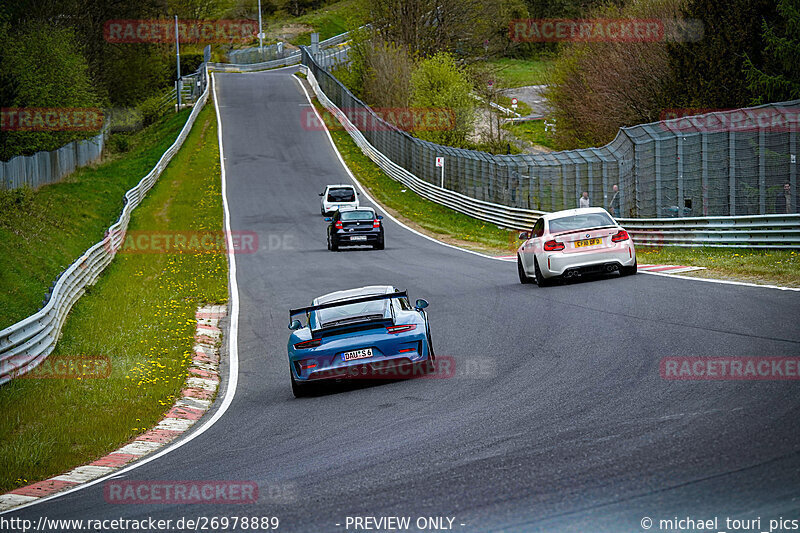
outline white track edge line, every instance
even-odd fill
[[[352,173],[335,144],[325,122],[319,114],[301,80],[297,76],[292,75],[293,79],[298,82],[322,126],[341,164],[363,195],[381,211],[388,218],[403,228],[421,237],[446,247],[475,255],[489,259],[503,261],[503,259],[464,248],[447,243],[420,232],[408,226],[387,212],[383,206],[368,194],[362,185]]]
[[[322,125],[335,152],[339,160],[352,180],[366,197],[382,212],[395,223],[409,231],[419,236],[444,246],[489,259],[504,261],[509,261],[500,257],[492,256],[471,250],[447,243],[430,236],[422,233],[406,225],[387,212],[383,206],[372,198],[364,189],[360,182],[356,179],[345,162],[334,142],[327,126],[314,105],[300,78],[295,75],[291,75],[294,80],[298,82],[316,115]],[[787,287],[772,285],[763,285],[745,282],[739,282],[706,278],[699,278],[652,272],[641,271],[640,273],[646,274],[657,275],[688,280],[694,280],[715,283],[782,290],[789,291],[800,291],[800,288]]]
[[[79,491],[107,480],[115,478],[157,459],[177,449],[198,437],[215,424],[225,413],[232,402],[235,395],[238,382],[238,331],[239,309],[238,286],[236,278],[236,267],[232,237],[230,229],[230,212],[226,194],[227,186],[222,138],[222,125],[216,93],[216,83],[211,72],[212,90],[218,125],[218,137],[221,172],[222,194],[229,265],[230,300],[229,357],[229,372],[228,383],[225,396],[222,403],[213,416],[185,438],[167,446],[163,449],[132,464],[96,479],[64,491],[47,496],[0,513],[0,515],[17,511]]]

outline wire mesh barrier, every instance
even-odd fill
[[[617,217],[673,217],[774,214],[786,204],[781,200],[786,182],[790,185],[790,213],[797,213],[797,133],[800,115],[800,100],[745,109],[678,118],[621,129],[615,139],[603,147],[528,155],[498,155],[443,146],[421,140],[387,123],[346,88],[326,69],[327,64],[304,49],[302,63],[312,71],[322,91],[355,123],[380,123],[381,127],[362,128],[361,132],[370,144],[394,162],[428,183],[440,184],[442,167],[435,164],[437,156],[444,161],[444,188],[478,199],[517,208],[551,211],[577,207],[582,192],[587,190],[592,205],[615,208]]]
[[[208,85],[204,80],[205,91],[196,104],[176,140],[162,156],[154,168],[133,188],[126,193],[124,207],[118,221],[110,227],[104,239],[90,248],[76,261],[65,270],[55,283],[49,299],[42,309],[33,315],[0,331],[0,385],[33,369],[53,351],[62,327],[71,308],[84,292],[86,287],[94,283],[106,266],[110,263],[123,242],[132,211],[138,206],[182,145],[208,98]],[[208,74],[203,68],[203,76]]]
[[[691,200],[695,184],[681,174],[669,174],[669,164],[662,167],[656,180],[654,171],[646,166],[646,154],[658,152],[660,160],[665,158],[666,148],[656,140],[633,142],[625,130],[652,131],[653,124],[623,129],[613,141],[604,147],[536,155],[497,155],[443,146],[418,139],[386,122],[375,112],[355,97],[303,47],[303,65],[307,68],[309,81],[320,101],[343,125],[359,147],[389,175],[423,196],[476,218],[511,228],[528,229],[541,213],[576,207],[581,191],[588,191],[591,198],[604,198],[597,204],[614,208],[622,224],[630,228],[636,242],[652,245],[713,246],[745,246],[765,248],[800,248],[800,214],[713,217],[704,215],[713,201],[725,201],[720,195],[700,194],[698,206],[704,213],[699,218],[694,215],[692,202],[684,202],[683,209],[667,204],[659,213],[666,218],[643,218],[650,211],[656,216],[656,197],[661,203],[677,199]],[[762,180],[765,184],[790,182],[791,191],[795,191],[796,171],[788,167],[763,164],[758,168],[771,169],[772,176]],[[712,165],[703,163],[721,158],[707,150],[693,158],[700,162],[700,184],[711,182]],[[771,146],[777,151],[782,138],[784,150],[795,150],[795,134],[777,132]],[[778,109],[777,117],[786,116],[783,129],[791,122],[791,111],[800,101],[755,109]],[[688,153],[682,141],[673,143],[678,157],[686,159]],[[677,121],[666,121],[663,132],[674,131],[680,125]],[[786,151],[782,158],[794,165],[793,152]],[[796,193],[786,201],[796,210]],[[771,185],[760,194],[764,199],[775,187]],[[437,164],[437,158],[444,161],[444,172]],[[735,151],[736,133],[725,133],[732,137]],[[657,182],[661,191],[657,196],[654,186]],[[673,162],[675,169],[687,164]],[[674,197],[667,193],[674,187]]]
[[[252,47],[229,51],[226,55],[229,63],[242,64],[248,64],[265,62],[283,58],[287,54],[283,43],[275,43],[277,44],[266,45],[262,47]]]

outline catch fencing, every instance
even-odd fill
[[[800,100],[745,109],[706,114],[623,128],[612,142],[602,147],[529,155],[494,155],[478,151],[448,147],[422,140],[391,126],[365,129],[362,133],[373,146],[393,161],[429,183],[440,183],[442,169],[434,165],[437,157],[444,157],[444,188],[478,199],[522,209],[553,211],[577,207],[582,191],[588,192],[592,205],[608,207],[615,195],[614,185],[618,186],[618,217],[653,218],[786,214],[782,198],[785,183],[790,183],[791,213],[797,213],[797,132],[800,127]],[[365,122],[354,118],[366,113],[382,124],[386,123],[339,82],[319,59],[306,52],[302,63],[312,70],[323,92],[356,123]]]
[[[609,207],[616,195],[617,218],[634,233],[636,242],[659,245],[747,246],[769,248],[800,248],[800,215],[783,213],[778,216],[758,212],[768,211],[766,198],[780,186],[777,197],[789,181],[794,195],[791,205],[796,207],[796,163],[792,155],[797,143],[795,133],[765,129],[754,135],[768,145],[773,164],[754,163],[746,158],[765,150],[751,144],[748,152],[738,144],[754,138],[740,127],[722,134],[729,138],[727,157],[732,166],[726,173],[727,186],[733,187],[733,193],[711,194],[711,181],[719,182],[720,171],[707,162],[726,160],[721,155],[708,149],[712,132],[695,133],[700,142],[691,141],[689,131],[681,131],[681,140],[669,145],[667,133],[687,128],[676,120],[622,129],[615,139],[605,147],[532,155],[499,155],[438,145],[415,137],[387,123],[349,91],[304,47],[302,63],[320,101],[336,116],[363,150],[390,175],[424,196],[476,218],[512,228],[527,229],[541,213],[577,207],[581,191],[588,191],[595,205]],[[764,109],[791,124],[792,111],[800,102],[757,107],[749,116]],[[754,180],[762,185],[758,202],[739,200],[739,190],[752,192],[746,185]],[[733,201],[735,216],[708,216],[709,209],[719,211],[724,200]],[[752,210],[754,205],[760,206],[754,215],[740,219],[747,206]],[[649,163],[654,153],[659,153],[659,172]],[[674,147],[676,161],[667,161],[670,147]],[[686,171],[698,162],[698,176]],[[744,171],[744,167],[758,169],[755,177]],[[444,173],[436,163],[436,157],[444,159]],[[700,196],[694,196],[700,183]],[[354,124],[371,126],[358,129]]]
[[[204,81],[205,90],[197,102],[176,140],[162,156],[156,165],[137,185],[125,194],[125,204],[118,221],[110,227],[104,239],[90,248],[76,261],[65,270],[55,283],[49,299],[43,308],[33,315],[0,331],[0,385],[18,375],[22,375],[34,368],[50,354],[54,349],[62,327],[71,308],[84,292],[87,286],[93,284],[106,266],[110,263],[123,242],[132,211],[138,206],[182,145],[208,98],[208,84]],[[207,76],[207,70],[203,67],[201,76]]]

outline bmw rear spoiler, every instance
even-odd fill
[[[294,309],[290,309],[289,314],[290,322],[294,316],[302,314],[307,314],[314,311],[353,304],[399,298],[408,297],[407,291],[401,291],[386,294],[361,297],[326,303],[317,305]]]

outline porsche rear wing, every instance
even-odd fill
[[[294,309],[290,309],[289,314],[289,319],[291,323],[292,317],[302,314],[307,314],[314,311],[325,309],[366,302],[408,297],[407,291],[401,291],[386,294],[361,297],[332,302],[317,305]]]

